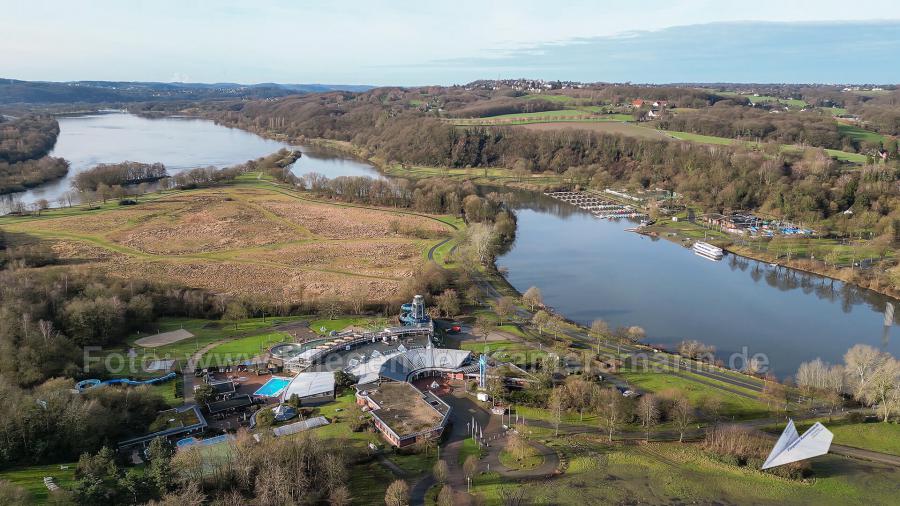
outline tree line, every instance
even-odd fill
[[[47,154],[54,146],[59,133],[59,125],[56,119],[47,115],[28,115],[5,122],[1,117],[0,119],[0,161],[12,163],[39,158]]]
[[[808,397],[823,399],[833,407],[839,405],[844,395],[850,396],[864,406],[874,407],[878,416],[885,422],[895,417],[900,417],[900,362],[890,354],[868,345],[858,344],[848,349],[843,358],[843,364],[829,364],[819,359],[802,363],[796,375],[796,383]]]
[[[53,147],[59,134],[59,123],[51,116],[43,115],[28,115],[5,122],[0,116],[0,195],[24,191],[48,181],[62,177],[68,172],[69,164],[65,159],[45,156]]]
[[[45,156],[41,158],[12,163],[5,161],[0,161],[0,195],[25,191],[44,183],[65,176],[69,169],[69,162],[61,158]]]
[[[121,163],[109,164],[100,164],[90,169],[78,173],[72,181],[72,187],[78,191],[96,191],[100,185],[113,186],[119,186],[132,185],[145,182],[153,182],[168,176],[165,165],[161,163],[146,163],[126,161]]]

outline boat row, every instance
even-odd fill
[[[642,218],[647,216],[632,206],[622,204],[604,199],[592,193],[580,192],[561,191],[559,192],[548,192],[544,194],[550,197],[573,205],[591,213],[596,217],[604,219],[629,218]]]

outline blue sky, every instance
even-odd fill
[[[367,0],[363,1],[240,1],[226,0],[84,1],[0,0],[4,43],[0,51],[0,77],[36,80],[146,80],[150,81],[335,83],[387,85],[448,84],[493,77],[529,77],[594,81],[671,82],[699,81],[886,82],[900,82],[900,2],[889,0],[817,0],[733,2],[725,0],[565,1],[456,0],[449,2]]]

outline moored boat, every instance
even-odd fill
[[[697,255],[713,260],[717,261],[722,259],[724,255],[724,251],[723,249],[702,241],[698,241],[693,244],[692,249]]]

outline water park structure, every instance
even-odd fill
[[[92,379],[88,379],[80,381],[75,385],[75,389],[80,393],[88,389],[108,385],[120,385],[131,386],[154,385],[166,382],[175,379],[178,375],[174,372],[170,372],[164,375],[154,378],[143,380],[136,380],[125,378],[115,378],[106,380]]]

